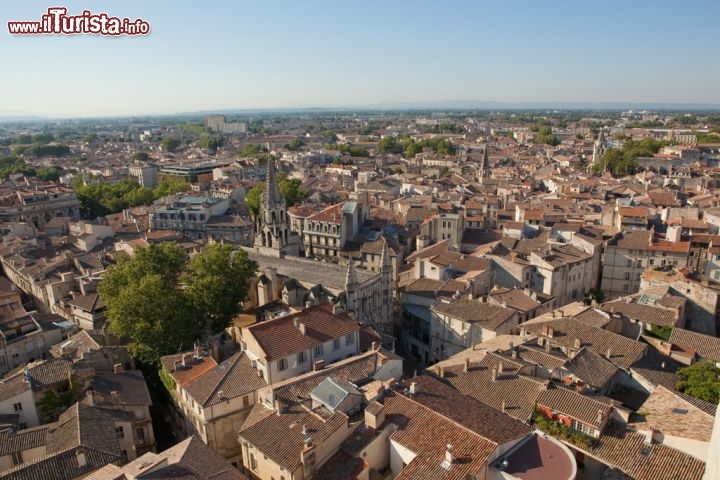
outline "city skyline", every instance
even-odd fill
[[[720,53],[705,47],[717,44],[720,36],[712,21],[720,5],[700,0],[681,8],[671,2],[606,2],[602,7],[566,1],[545,5],[532,2],[496,3],[453,2],[441,5],[434,2],[398,2],[388,5],[373,1],[340,6],[329,2],[279,2],[237,5],[219,1],[200,5],[175,1],[172,10],[139,2],[64,2],[70,16],[84,11],[146,20],[152,27],[148,36],[52,35],[10,35],[5,24],[12,21],[39,21],[52,5],[34,1],[4,6],[2,44],[7,68],[0,80],[6,99],[0,106],[0,116],[27,115],[63,117],[143,115],[254,109],[333,108],[495,102],[506,104],[544,103],[549,104],[686,104],[719,105]]]

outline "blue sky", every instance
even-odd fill
[[[178,1],[73,1],[44,3],[35,0],[13,1],[0,6],[2,67],[0,71],[0,115],[25,114],[56,116],[88,116],[169,113],[205,110],[318,106],[357,106],[394,103],[463,100],[514,102],[552,101],[567,102],[688,102],[720,104],[720,4],[717,0],[673,2],[663,0],[590,2],[585,0],[541,1],[480,0],[452,1],[396,0]],[[80,14],[84,9],[130,19],[142,18],[152,25],[149,36],[123,37],[41,35],[37,36],[9,35],[7,21],[39,20],[49,6],[67,6],[69,14]]]

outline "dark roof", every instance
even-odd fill
[[[414,381],[420,392],[411,396],[413,400],[442,415],[447,417],[491,441],[500,444],[523,437],[532,430],[529,426],[504,414],[469,396],[462,393],[446,383],[429,375],[425,374],[411,379],[405,382],[406,388]]]
[[[6,455],[43,446],[46,444],[48,430],[54,425],[44,425],[15,432],[8,430],[0,431],[0,457]]]
[[[712,360],[716,362],[720,362],[720,338],[714,337],[684,329],[678,328],[674,328],[669,339],[670,343],[680,346],[685,349],[695,350],[699,356]]]
[[[607,404],[564,387],[555,387],[542,391],[538,397],[537,403],[553,410],[569,416],[595,428],[599,429],[612,410],[612,405]],[[602,412],[604,418],[599,418],[599,412]]]
[[[619,371],[619,369],[605,358],[592,352],[585,348],[581,348],[579,352],[571,359],[566,363],[565,368],[573,374],[593,388],[601,389],[611,382],[612,380]]]
[[[483,328],[493,330],[497,328],[516,314],[514,310],[507,308],[482,302],[478,300],[472,300],[465,298],[460,298],[456,299],[442,299],[434,304],[431,308],[432,311],[447,315],[465,322],[481,324]]]
[[[267,385],[264,379],[258,377],[255,369],[251,366],[250,361],[245,352],[238,352],[184,386],[189,395],[199,404],[206,407],[253,392]]]
[[[119,373],[97,372],[91,383],[95,392],[100,394],[109,399],[113,391],[117,393],[119,403],[134,405],[151,405],[152,401],[142,372],[138,370],[132,370]]]

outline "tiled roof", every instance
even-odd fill
[[[341,224],[343,218],[342,209],[344,205],[344,202],[342,202],[331,206],[311,216],[306,219],[306,223],[312,221],[332,223],[337,224]]]
[[[197,357],[192,356],[192,352],[188,352],[174,355],[169,355],[161,358],[161,362],[164,368],[180,386],[184,386],[211,370],[217,366],[217,362],[209,355]],[[176,371],[175,366],[175,361],[181,361],[184,355],[189,355],[192,357],[184,367],[179,365]]]
[[[566,364],[566,369],[592,387],[601,389],[611,382],[615,376],[620,370],[605,358],[582,347],[581,350],[570,360]]]
[[[432,311],[458,319],[465,322],[481,324],[483,328],[493,330],[497,328],[516,314],[514,310],[507,308],[482,302],[478,300],[471,300],[463,297],[456,299],[442,299],[431,307]]]
[[[619,313],[633,320],[660,326],[675,326],[678,320],[678,314],[677,310],[635,303],[637,299],[633,298],[628,298],[605,303],[601,305],[602,310],[612,313]]]
[[[420,392],[411,396],[413,400],[471,430],[494,443],[500,444],[523,437],[531,431],[530,427],[523,423],[490,407],[471,397],[460,392],[445,382],[426,374],[406,381],[404,386],[408,387],[412,382],[416,383]]]
[[[10,430],[0,431],[0,457],[14,453],[40,447],[45,445],[48,431],[55,424],[50,424],[18,431],[14,433]]]
[[[538,404],[571,417],[597,429],[601,427],[602,420],[607,419],[612,410],[612,406],[576,392],[567,388],[561,387],[555,387],[542,391],[538,397],[537,402]],[[603,418],[599,419],[599,412],[602,412]]]
[[[253,336],[269,361],[273,361],[303,350],[307,350],[330,340],[360,331],[360,326],[345,313],[333,314],[332,305],[326,303],[320,305],[312,306],[294,314],[254,324],[244,329],[248,334]],[[297,322],[305,325],[305,335],[301,333],[300,329],[293,324]]]
[[[90,312],[102,310],[105,306],[104,302],[97,293],[87,295],[77,295],[71,300],[67,303],[85,311]]]
[[[322,370],[314,372],[309,372],[303,375],[286,380],[273,385],[274,397],[285,405],[297,404],[299,399],[309,399],[310,392],[322,381],[330,376],[356,384],[363,383],[374,375],[386,357],[381,351],[376,351],[365,353],[330,365]]]
[[[706,442],[710,442],[713,428],[714,412],[710,413],[700,408],[680,394],[667,389],[662,386],[657,386],[641,407],[642,412],[646,418],[645,422],[632,425],[636,428],[641,430],[652,428],[660,431],[666,435],[674,436]],[[716,405],[710,405],[714,410]]]
[[[105,399],[109,399],[114,392],[116,392],[118,401],[125,404],[134,405],[151,405],[152,401],[142,372],[138,370],[129,370],[121,373],[101,372],[97,372],[92,381],[92,387],[96,393],[102,395]]]
[[[528,312],[533,310],[538,307],[541,303],[527,294],[523,290],[515,289],[499,289],[490,293],[490,297],[496,300],[500,303],[504,302],[508,307],[523,312]]]
[[[391,440],[400,444],[417,455],[395,478],[399,480],[416,479],[430,479],[465,480],[469,475],[478,474],[486,469],[489,456],[495,451],[496,444],[488,440],[442,415],[396,392],[391,392],[382,399],[385,407],[386,422],[396,425],[398,429],[390,436]],[[454,455],[457,460],[446,468],[440,465],[445,458],[447,445],[452,445]]]
[[[598,328],[603,328],[607,326],[611,321],[610,317],[607,313],[599,311],[595,308],[588,308],[580,313],[571,317],[575,320],[581,321]]]
[[[301,463],[301,454],[306,436],[310,436],[314,445],[322,444],[334,433],[340,429],[347,428],[348,418],[345,414],[338,412],[324,420],[314,413],[299,407],[291,407],[279,415],[275,414],[267,416],[250,426],[241,428],[239,435],[241,442],[247,441],[277,464],[291,472],[298,468]],[[308,435],[303,434],[303,426],[307,427]]]
[[[627,368],[643,356],[646,349],[646,345],[618,334],[589,325],[583,322],[567,318],[553,319],[541,322],[523,324],[528,331],[535,334],[541,334],[543,325],[554,328],[553,343],[568,348],[572,348],[576,339],[581,339],[582,345],[598,355],[607,355],[609,350],[610,356],[609,361],[621,368]]]
[[[123,480],[136,478],[149,479],[195,480],[215,479],[220,480],[244,480],[248,478],[219,456],[205,444],[195,436],[191,436],[178,444],[158,454],[150,452],[121,467],[110,465],[92,474],[92,480]],[[148,466],[148,461],[153,465],[166,460],[167,465],[155,468],[150,472],[142,473]]]
[[[505,406],[505,413],[521,421],[527,421],[530,417],[538,395],[545,387],[546,383],[537,379],[517,374],[519,364],[489,352],[479,363],[471,363],[468,373],[463,371],[464,366],[449,366],[444,368],[444,377],[446,381],[462,393],[468,395],[485,404],[497,410],[502,411],[503,402]],[[497,375],[496,380],[492,381],[491,375],[492,369],[501,363],[503,367],[503,373]]]
[[[712,360],[716,362],[720,362],[720,339],[692,331],[679,328],[674,328],[669,339],[669,342],[687,349],[695,350],[700,356]]]
[[[238,352],[190,382],[184,385],[185,390],[199,404],[206,407],[253,392],[266,385],[265,381],[256,374],[256,370],[250,365],[250,361],[244,352]]]
[[[32,376],[33,387],[41,387],[50,386],[57,383],[69,381],[69,377],[72,371],[72,362],[64,359],[51,359],[29,367],[29,374]]]
[[[621,424],[611,421],[601,436],[590,449],[578,445],[574,447],[591,455],[610,467],[620,469],[633,480],[701,480],[705,469],[704,462],[664,444],[658,443],[647,445],[645,435],[631,431]]]

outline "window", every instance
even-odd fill
[[[323,345],[318,345],[314,347],[314,355],[317,356],[322,356],[323,354]]]
[[[333,342],[333,350],[339,350],[340,348],[340,340],[336,338]]]
[[[252,470],[257,470],[257,461],[255,457],[252,453],[249,454],[250,458],[250,466]]]
[[[23,410],[22,405],[22,403],[14,403],[13,406],[15,411],[21,411]]]
[[[624,274],[626,280],[629,280],[630,278],[630,272],[625,272],[625,276]]]
[[[297,360],[299,364],[305,363],[307,360],[307,358],[306,351],[302,351],[297,354]]]
[[[245,408],[249,406],[249,396],[245,395],[247,396],[243,396],[243,408]]]
[[[285,358],[278,360],[277,365],[278,370],[281,371],[285,370],[287,367],[287,362]]]
[[[642,260],[637,260],[637,262],[636,267],[641,268],[642,268]]]
[[[649,259],[648,263],[649,265],[653,265],[654,263],[654,259],[650,258],[652,259]]]
[[[345,341],[346,339],[346,345],[350,345],[354,344],[355,340],[354,334],[348,334],[350,335],[346,335]]]
[[[623,290],[626,294],[628,292],[629,288],[628,284],[624,284],[623,286]]]
[[[629,259],[627,261],[627,266],[630,267],[632,266],[632,261],[633,260]]]
[[[594,436],[594,430],[590,427],[582,423],[575,421],[577,420],[572,420],[572,424],[571,425],[573,429],[581,432],[591,436]]]
[[[124,438],[124,431],[123,426],[117,426],[115,429],[116,433],[116,437],[120,439],[120,438]]]

